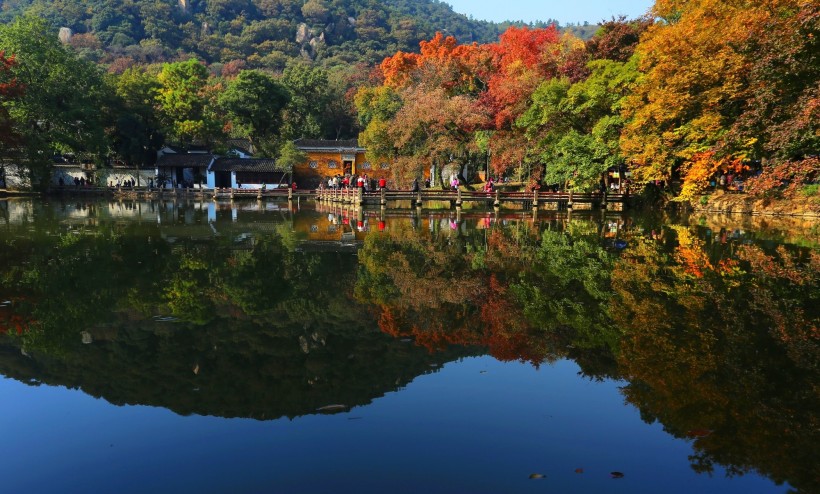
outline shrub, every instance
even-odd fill
[[[804,189],[804,185],[811,184],[818,178],[818,171],[820,171],[820,158],[812,157],[804,159],[779,163],[765,168],[761,174],[746,181],[746,188],[749,194],[758,197],[774,196],[781,195],[789,197]]]

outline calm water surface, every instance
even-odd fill
[[[718,493],[818,492],[818,322],[820,263],[817,228],[807,224],[787,228],[708,218],[673,219],[608,213],[445,211],[351,211],[315,204],[257,203],[29,201],[0,201],[0,400],[2,492],[533,492]]]

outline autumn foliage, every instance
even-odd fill
[[[679,195],[686,200],[704,192],[709,182],[725,172],[746,179],[759,169],[774,182],[789,174],[805,176],[803,169],[814,166],[820,147],[820,62],[820,5],[802,0],[775,0],[764,2],[709,0],[656,0],[651,17],[636,20],[616,19],[603,23],[593,39],[583,41],[551,28],[510,27],[495,44],[459,44],[455,38],[439,34],[421,44],[419,53],[398,52],[380,65],[384,85],[395,91],[405,106],[428,100],[444,107],[439,98],[460,98],[465,111],[442,121],[440,128],[412,126],[418,113],[398,111],[396,116],[364,125],[363,140],[372,145],[376,129],[385,130],[379,150],[403,163],[423,163],[410,172],[397,167],[397,175],[419,175],[434,166],[454,164],[461,168],[484,169],[489,162],[492,173],[514,175],[535,183],[546,177],[588,191],[597,187],[600,174],[614,166],[627,165],[637,181],[680,180]],[[390,147],[394,134],[414,137]],[[425,140],[437,141],[434,150],[424,144]],[[554,90],[566,84],[563,94]],[[757,190],[768,190],[761,181]]]
[[[23,92],[23,87],[11,73],[11,69],[16,65],[15,55],[6,56],[5,52],[0,51],[0,103],[19,98]],[[19,142],[19,136],[13,129],[13,125],[8,110],[5,105],[0,104],[0,147],[7,148]]]

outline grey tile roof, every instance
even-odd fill
[[[191,153],[193,154],[166,154],[161,156],[157,161],[156,167],[207,167],[216,156],[211,154]]]
[[[226,141],[227,147],[239,150],[247,154],[254,154],[253,146],[250,140],[245,138],[231,138]]]
[[[293,142],[298,148],[303,149],[359,149],[358,142],[356,139],[346,140],[329,140],[307,139],[299,139]]]
[[[282,172],[282,170],[277,168],[274,159],[252,159],[230,158],[218,158],[210,168],[213,171],[253,172],[261,173]]]

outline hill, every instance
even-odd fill
[[[8,0],[1,3],[0,22],[8,22],[29,11],[61,30],[61,37],[81,52],[84,57],[110,66],[115,72],[134,63],[155,63],[181,59],[192,54],[210,64],[239,63],[247,67],[280,71],[293,59],[311,60],[323,66],[360,63],[372,64],[399,50],[416,51],[420,40],[430,39],[437,31],[454,36],[461,42],[492,43],[509,25],[476,20],[454,12],[448,4],[435,0],[111,0]]]

